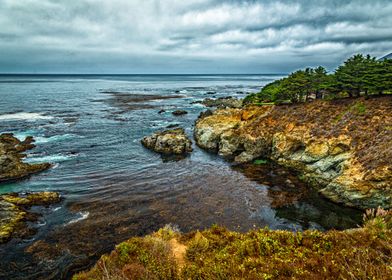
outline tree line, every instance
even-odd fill
[[[321,66],[314,68],[307,68],[304,70],[299,70],[292,73],[287,77],[280,79],[268,84],[262,88],[260,92],[249,94],[244,101],[246,104],[253,103],[272,103],[276,104],[283,103],[292,103],[305,102],[315,99],[333,99],[337,98],[367,96],[377,94],[392,93],[392,59],[377,60],[376,58],[368,55],[357,54],[349,58],[332,73],[328,74],[325,68]]]

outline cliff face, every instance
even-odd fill
[[[392,205],[392,95],[367,100],[363,99],[350,99],[331,101],[317,101],[306,104],[275,106],[249,107],[241,109],[232,109],[216,110],[213,115],[197,120],[195,128],[195,138],[198,145],[203,148],[216,151],[222,156],[231,157],[237,162],[250,162],[257,158],[269,158],[284,166],[291,168],[299,172],[301,177],[316,188],[327,197],[333,201],[360,208],[371,208],[379,206],[390,209]]]

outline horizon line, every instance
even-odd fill
[[[0,76],[9,76],[24,75],[28,76],[41,75],[52,75],[54,76],[59,75],[57,76],[64,75],[92,75],[90,76],[96,75],[94,76],[101,75],[108,75],[129,76],[133,75],[137,76],[138,75],[165,76],[176,75],[180,76],[201,75],[286,75],[289,73],[1,73],[0,71]]]

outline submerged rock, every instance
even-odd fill
[[[20,194],[14,193],[0,195],[0,244],[6,242],[14,236],[23,237],[27,237],[34,234],[34,230],[27,225],[27,222],[35,222],[40,215],[30,212],[29,209],[33,206],[47,206],[51,204],[58,203],[60,200],[60,195],[56,192],[37,192],[33,193]]]
[[[175,110],[177,111],[173,111],[172,114],[176,116],[178,116],[188,114],[188,112],[184,110]]]
[[[31,149],[35,147],[33,138],[30,136],[23,141],[18,140],[13,134],[6,133],[0,135],[0,183],[10,181],[21,179],[50,168],[51,165],[48,163],[32,164],[25,163],[21,160],[26,156],[22,153],[25,151]]]
[[[186,134],[183,128],[177,128],[175,129],[167,130],[160,132],[155,133],[150,136],[147,136],[142,139],[141,142],[145,147],[159,153],[168,155],[173,154],[178,154],[176,155],[184,154],[188,153],[192,151],[192,142]]]
[[[249,107],[241,109],[224,109],[215,111],[212,115],[197,120],[194,133],[197,145],[205,149],[217,151],[220,155],[233,158],[237,162],[250,162],[258,158],[268,158],[299,173],[301,178],[319,190],[320,193],[335,202],[364,209],[381,206],[388,209],[392,207],[392,151],[390,147],[392,140],[392,131],[389,124],[392,123],[392,97],[364,100],[341,100],[337,102],[316,101],[308,104],[273,106]],[[355,112],[357,102],[362,102],[367,111],[364,115]]]

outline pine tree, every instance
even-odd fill
[[[361,54],[357,54],[345,61],[343,65],[339,66],[335,73],[337,81],[343,90],[347,91],[350,97],[354,96],[360,96],[360,92],[365,88],[364,75],[366,70],[365,67],[365,57]]]

